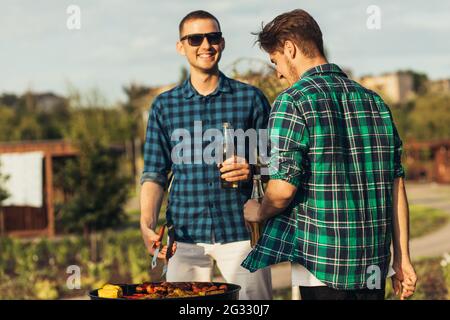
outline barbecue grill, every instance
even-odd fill
[[[223,293],[201,296],[180,297],[172,298],[165,298],[162,300],[238,300],[241,287],[238,285],[228,283],[214,282],[206,282],[204,283],[212,284],[218,287],[225,284],[229,289]],[[122,288],[123,294],[125,296],[130,296],[136,293],[136,287],[140,284],[115,284]],[[91,300],[130,300],[125,298],[118,298],[114,299],[110,298],[103,298],[98,296],[98,289],[89,292],[89,296]],[[155,284],[159,284],[162,282],[157,282]],[[156,298],[151,300],[157,300]],[[198,283],[203,283],[201,282],[195,282]]]

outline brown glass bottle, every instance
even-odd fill
[[[259,160],[257,164],[254,168],[253,181],[253,186],[252,190],[251,199],[257,200],[260,204],[264,196],[264,191],[261,179],[260,169],[260,165]],[[263,223],[252,222],[248,222],[248,227],[250,231],[251,235],[251,247],[255,247],[258,242],[262,232],[263,227]]]
[[[223,154],[222,161],[223,161],[236,155],[236,150],[233,139],[234,139],[233,129],[230,123],[225,122],[222,126],[223,128]],[[227,181],[220,176],[220,185],[222,189],[236,189],[240,186],[238,182],[231,182]],[[220,164],[219,169],[222,168],[222,164]]]

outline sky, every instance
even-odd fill
[[[220,66],[225,73],[231,71],[231,65],[239,58],[262,59],[268,62],[268,56],[254,44],[255,37],[251,32],[259,31],[262,23],[268,23],[279,14],[298,8],[306,10],[314,17],[321,27],[329,61],[351,70],[354,76],[377,74],[404,69],[411,69],[428,74],[431,79],[450,78],[450,1],[434,0],[421,1],[363,0],[311,0],[307,1],[281,0],[224,0],[220,1],[180,0],[131,0],[127,1],[111,0],[39,0],[1,0],[0,23],[0,93],[7,92],[20,94],[29,89],[38,92],[51,91],[65,95],[71,86],[85,92],[96,88],[110,103],[125,100],[122,87],[133,82],[151,86],[156,86],[176,82],[180,76],[180,69],[188,63],[175,50],[179,21],[190,11],[201,9],[209,11],[219,19],[226,43]],[[73,15],[66,10],[71,5],[77,5],[80,10],[80,29],[69,29],[66,22]],[[366,22],[371,20],[373,12],[367,12],[370,5],[376,5],[380,13],[380,29],[369,29]],[[243,61],[243,67],[256,67]]]

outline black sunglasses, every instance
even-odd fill
[[[220,44],[220,43],[222,39],[222,33],[220,32],[210,32],[212,33],[198,34],[192,34],[184,36],[179,40],[182,41],[186,39],[187,39],[189,44],[192,46],[199,46],[203,43],[203,39],[206,37],[209,43],[209,44],[214,45]]]

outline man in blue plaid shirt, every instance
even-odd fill
[[[248,162],[241,158],[239,162],[234,158],[227,159],[219,171],[216,161],[212,164],[201,157],[210,140],[201,137],[208,130],[222,130],[222,123],[230,123],[234,129],[263,129],[267,126],[270,104],[259,89],[228,78],[217,67],[225,45],[218,20],[206,11],[194,11],[182,19],[179,27],[180,39],[177,43],[177,51],[186,57],[190,65],[190,76],[183,84],[161,94],[154,100],[148,122],[144,154],[144,171],[141,178],[141,231],[148,250],[153,253],[152,244],[159,239],[155,230],[169,171],[173,172],[174,178],[171,187],[166,215],[167,221],[175,226],[176,253],[169,261],[166,281],[211,281],[215,261],[225,280],[241,286],[240,299],[271,299],[272,295],[270,267],[251,273],[239,265],[251,250],[248,231],[243,217],[243,205],[251,195],[251,171]],[[220,177],[230,182],[237,181],[243,186],[237,189],[220,189]],[[181,138],[180,132],[195,138],[192,145]],[[167,248],[162,248],[158,258],[164,258]],[[175,152],[180,146],[184,147],[183,152]]]

